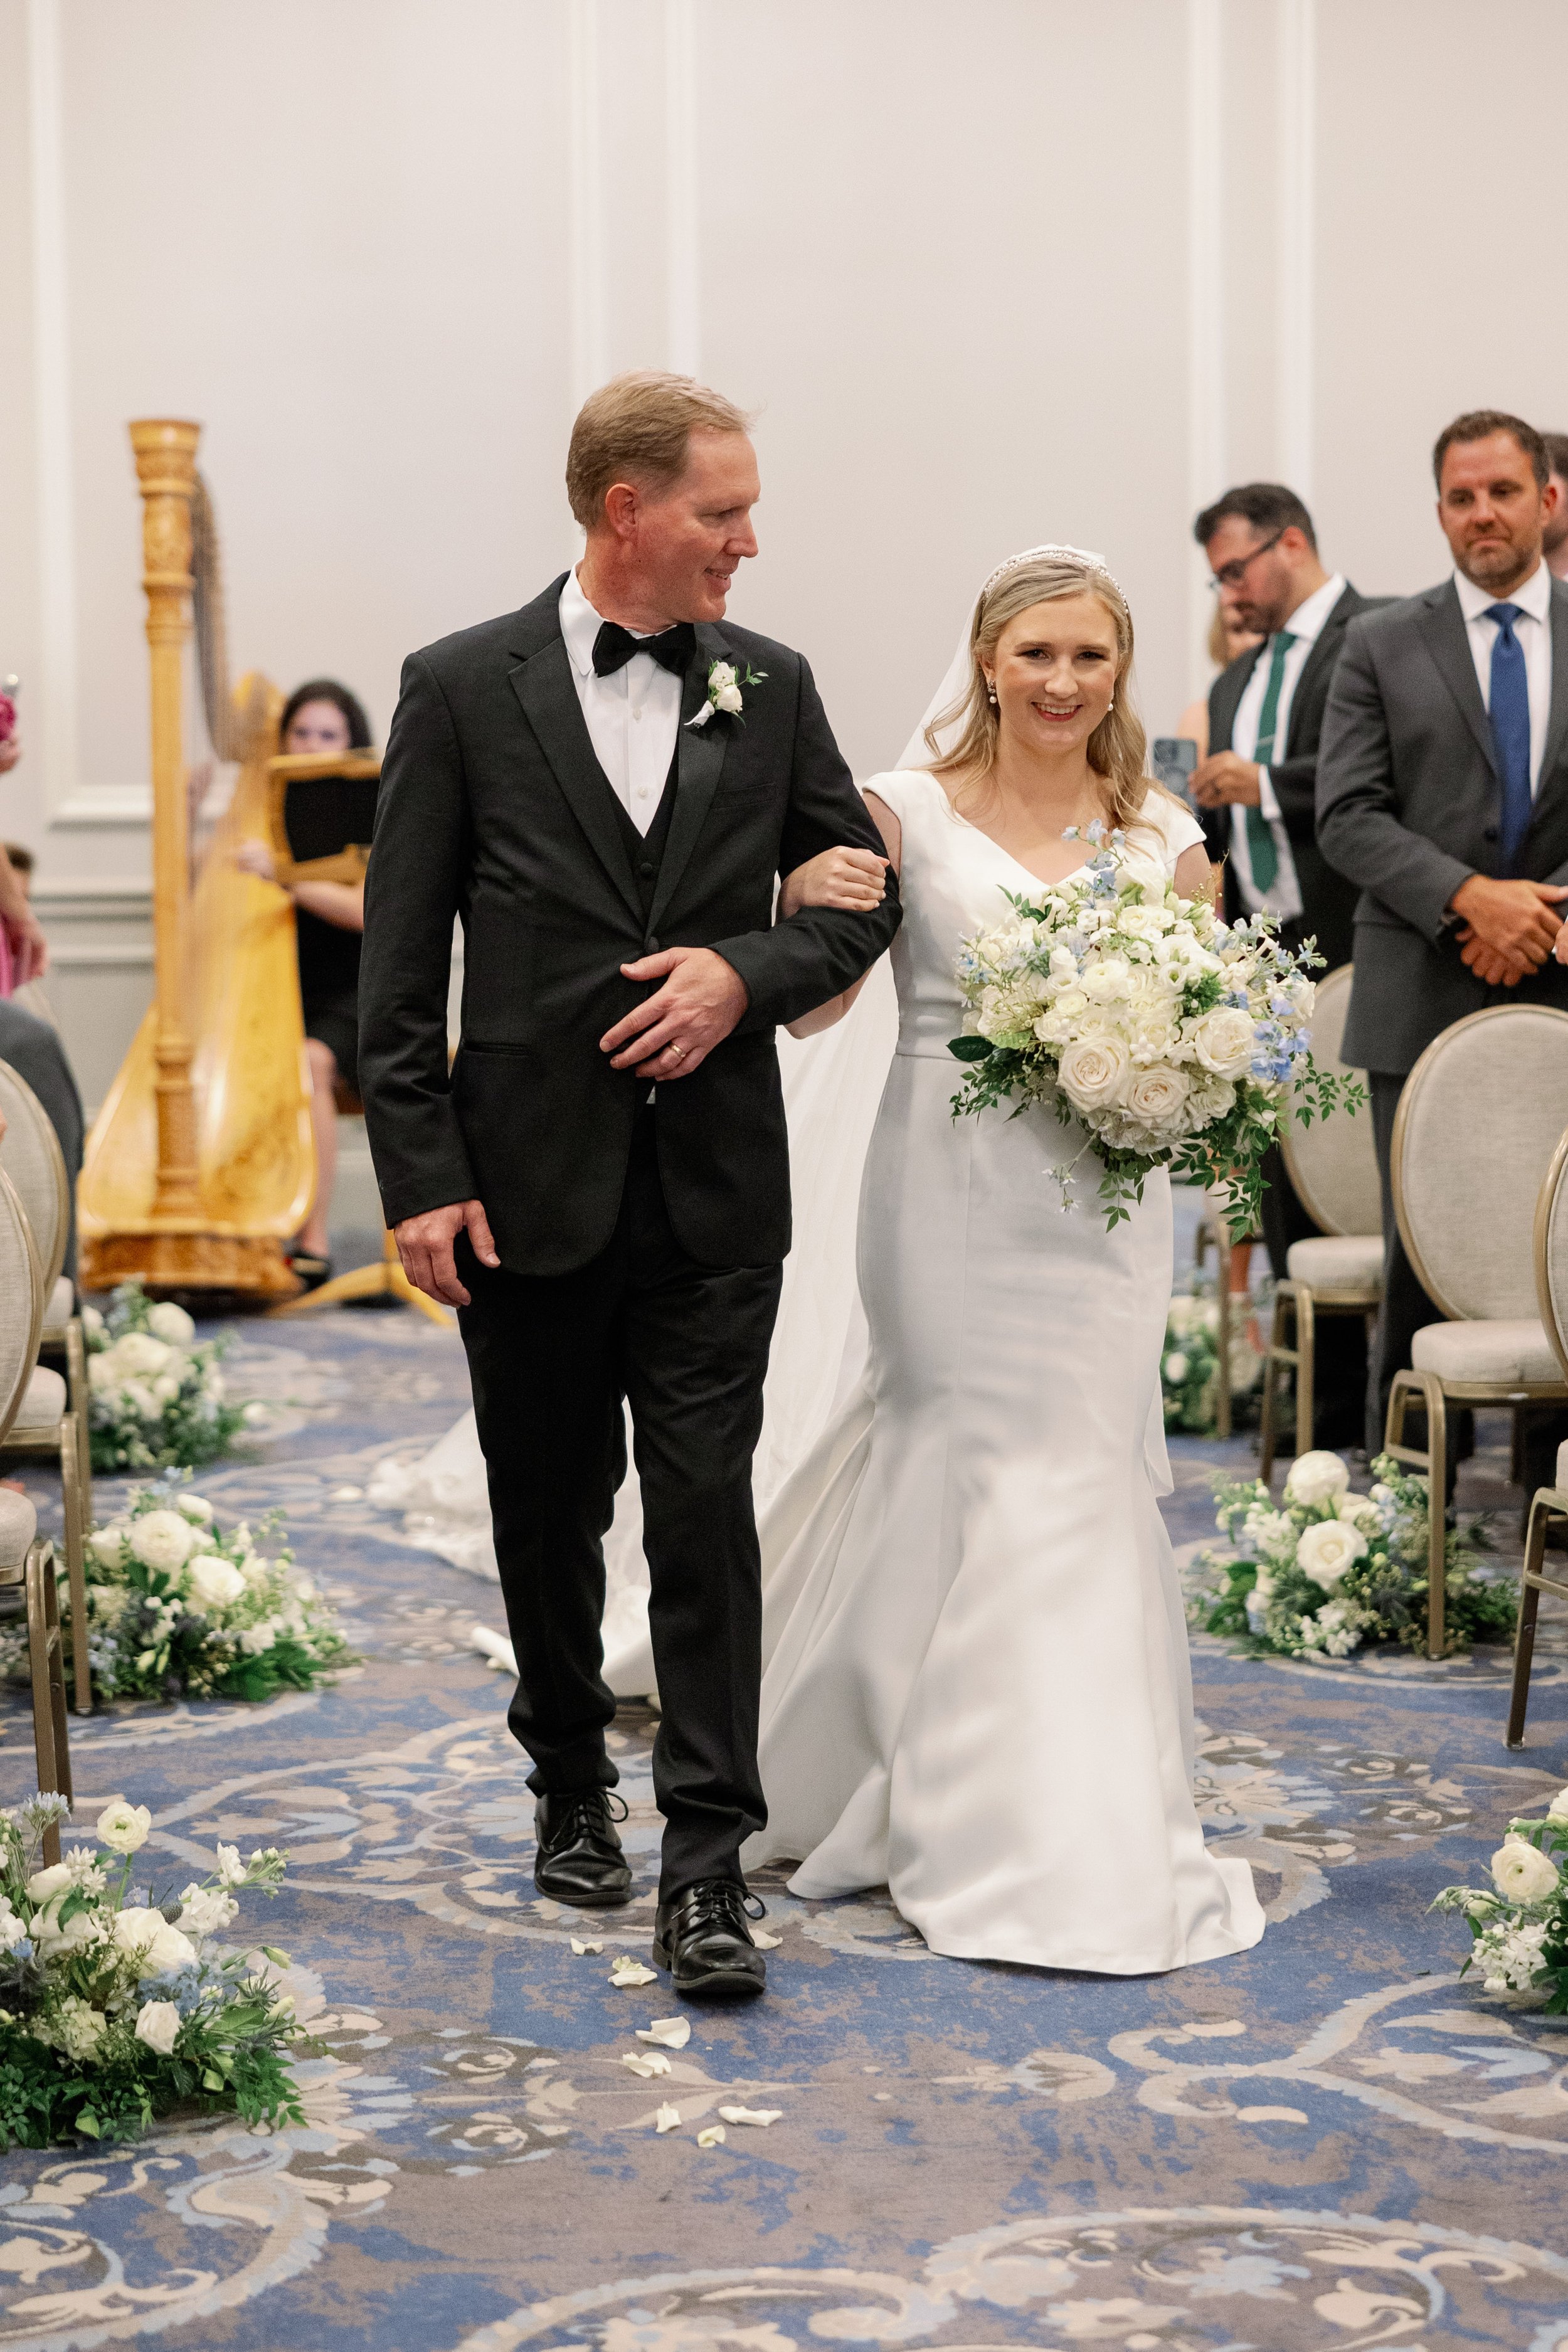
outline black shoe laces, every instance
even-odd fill
[[[759,1920],[766,1916],[766,1906],[743,1886],[727,1878],[697,1883],[677,1897],[676,1909],[683,1929],[697,1930],[720,1926],[742,1934],[745,1919]]]
[[[618,1796],[608,1790],[592,1790],[550,1800],[552,1818],[548,1836],[549,1845],[573,1842],[582,1833],[602,1833],[608,1824],[623,1822],[628,1818],[628,1806]]]

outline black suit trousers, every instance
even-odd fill
[[[662,1713],[654,1752],[654,1790],[666,1822],[661,1893],[666,1898],[702,1877],[740,1876],[739,1846],[766,1818],[757,1764],[761,1626],[760,1561],[750,1482],[783,1266],[714,1268],[685,1254],[671,1230],[658,1166],[655,1107],[639,1111],[618,1220],[607,1247],[580,1269],[540,1277],[480,1266],[463,1238],[458,1270],[473,1302],[459,1313],[487,1469],[498,1565],[520,1676],[508,1724],[534,1763],[529,1786],[544,1794],[612,1786],[618,1777],[604,1741],[616,1705],[603,1677],[604,1540],[626,1465],[622,1402],[630,1405],[651,1585],[650,1628]]]

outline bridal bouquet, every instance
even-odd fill
[[[107,1472],[199,1466],[224,1453],[252,1411],[228,1403],[219,1362],[224,1342],[195,1343],[195,1325],[187,1312],[174,1302],[150,1302],[134,1279],[115,1289],[106,1316],[89,1307],[82,1314],[91,1395],[89,1420],[93,1468]]]
[[[1568,2013],[1568,1790],[1564,1789],[1552,1798],[1544,1819],[1511,1819],[1503,1844],[1490,1857],[1491,1889],[1453,1885],[1438,1893],[1431,1908],[1463,1914],[1474,1941],[1459,1973],[1480,1970],[1487,1993],[1525,1995],[1525,2005],[1543,2007],[1549,2016]]]
[[[302,2038],[290,1999],[247,1956],[216,1940],[237,1914],[237,1893],[247,1888],[277,1893],[286,1858],[272,1848],[241,1860],[234,1846],[217,1845],[216,1871],[176,1893],[133,1883],[135,1855],[152,1829],[149,1811],[113,1798],[97,1818],[97,1845],[75,1845],[53,1864],[40,1864],[43,1840],[71,1810],[64,1797],[42,1795],[0,1815],[0,2149],[71,2141],[134,2140],[162,2114],[181,2104],[237,2113],[247,2122],[301,2122],[304,2116],[285,2053]],[[285,1953],[260,1948],[274,1967],[288,1965]]]
[[[1308,1045],[1315,989],[1304,971],[1316,954],[1282,948],[1265,916],[1227,928],[1205,902],[1181,898],[1160,868],[1127,851],[1124,834],[1087,827],[1094,853],[1081,871],[1027,898],[1008,893],[1015,915],[962,943],[956,972],[965,1003],[964,1032],[949,1049],[971,1067],[952,1105],[955,1117],[1013,1100],[1016,1115],[1034,1100],[1049,1105],[1065,1125],[1077,1116],[1103,1170],[1098,1188],[1109,1228],[1124,1219],[1152,1169],[1224,1189],[1226,1223],[1237,1239],[1256,1229],[1262,1186],[1258,1165],[1275,1138],[1281,1107],[1293,1088],[1300,1121],[1326,1115],[1339,1100],[1356,1109],[1365,1090],[1315,1067]],[[1074,1161],[1053,1171],[1069,1208]]]
[[[1338,1454],[1316,1450],[1296,1458],[1277,1508],[1264,1483],[1220,1478],[1215,1483],[1216,1523],[1229,1549],[1203,1554],[1196,1565],[1216,1581],[1198,1606],[1199,1621],[1209,1633],[1245,1636],[1253,1650],[1321,1662],[1345,1657],[1364,1645],[1394,1641],[1424,1651],[1427,1633],[1428,1501],[1426,1478],[1408,1474],[1386,1454],[1371,1464],[1375,1482],[1365,1497],[1350,1492],[1348,1469]],[[1447,1536],[1445,1621],[1449,1654],[1465,1650],[1472,1640],[1509,1639],[1515,1622],[1515,1600],[1505,1587],[1479,1576],[1479,1530]]]
[[[88,1652],[94,1686],[100,1698],[174,1699],[184,1696],[263,1702],[283,1688],[308,1689],[353,1659],[330,1606],[285,1547],[269,1553],[261,1549],[278,1531],[282,1515],[271,1513],[255,1534],[245,1522],[222,1530],[206,1498],[184,1491],[178,1473],[132,1491],[123,1512],[89,1536],[87,1550]],[[0,1629],[0,1671],[20,1679],[29,1672],[26,1627],[18,1623]],[[58,1596],[68,1646],[78,1637],[64,1581]]]

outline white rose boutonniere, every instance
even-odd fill
[[[749,688],[765,681],[767,673],[754,673],[748,663],[740,668],[729,661],[716,660],[710,664],[707,699],[687,725],[695,728],[705,726],[717,710],[740,718],[743,710],[742,686]]]

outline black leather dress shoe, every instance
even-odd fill
[[[627,1816],[625,1804],[603,1789],[572,1793],[542,1795],[537,1799],[535,1883],[542,1895],[581,1909],[624,1905],[630,1897],[632,1877],[615,1824]]]
[[[749,1898],[744,1885],[727,1877],[699,1881],[658,1907],[652,1954],[656,1964],[671,1971],[675,1991],[695,1998],[750,1998],[765,1990],[765,1959],[752,1939],[748,1920]],[[760,1903],[753,1916],[763,1916]]]

